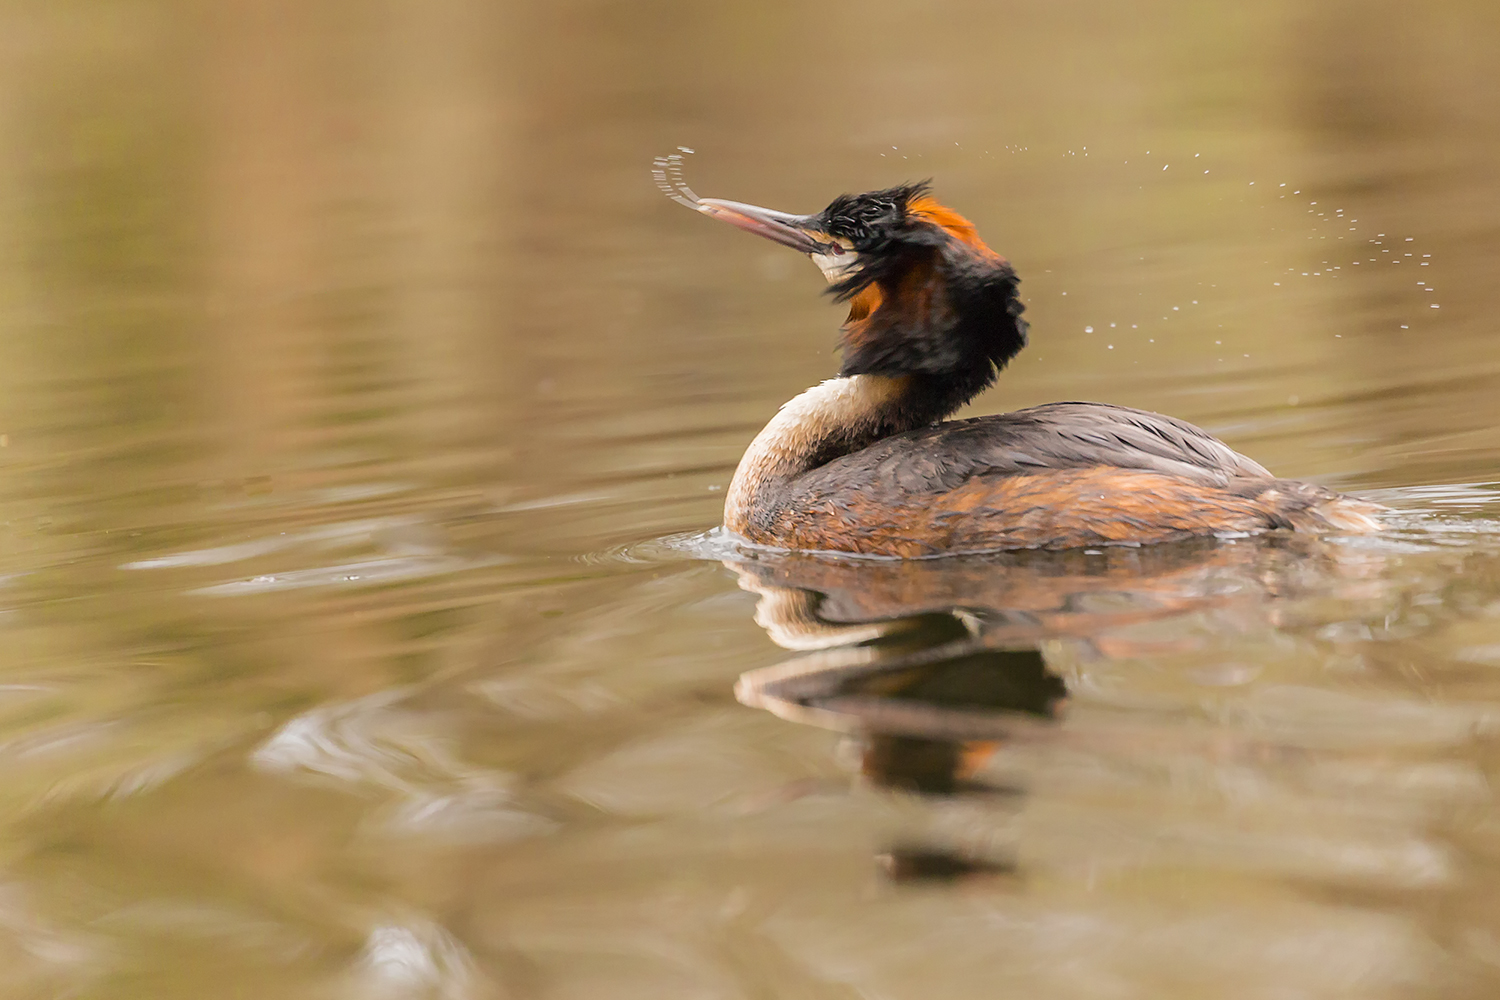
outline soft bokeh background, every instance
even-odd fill
[[[1385,659],[1380,685],[1350,667],[1392,631],[1335,632],[1297,661],[1336,697],[1390,696],[1392,707],[1337,701],[1339,720],[1360,731],[1416,716],[1430,727],[1367,751],[1376,786],[1425,789],[1378,814],[1403,825],[1377,846],[1340,839],[1360,825],[1344,811],[1254,851],[1222,831],[1280,822],[1215,802],[1194,820],[1233,862],[1176,870],[1155,847],[1110,852],[1103,883],[1090,859],[1119,832],[1088,804],[1037,805],[1043,874],[982,889],[890,887],[869,862],[893,830],[935,820],[921,802],[850,787],[831,735],[735,705],[733,678],[777,659],[731,574],[654,541],[711,527],[739,451],[780,401],[833,371],[836,313],[806,261],[674,207],[650,183],[651,157],[687,146],[687,178],[700,193],[810,212],[838,193],[927,177],[1022,273],[1033,341],[980,409],[1091,397],[1161,410],[1202,424],[1282,474],[1486,511],[1499,473],[1500,6],[1479,0],[1220,3],[832,2],[74,2],[3,0],[0,30],[0,989],[6,996],[903,997],[1490,997],[1500,979],[1499,820],[1491,805],[1500,575],[1479,551],[1410,555],[1404,593],[1425,596],[1428,632]]]

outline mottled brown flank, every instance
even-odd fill
[[[741,530],[751,541],[787,549],[836,551],[902,557],[1023,548],[1065,548],[1126,543],[1156,543],[1222,532],[1256,532],[1280,528],[1319,530],[1341,527],[1339,505],[1347,506],[1353,520],[1372,507],[1309,484],[1280,480],[1240,480],[1219,488],[1160,473],[1106,467],[1096,467],[999,476],[978,476],[951,490],[924,495],[873,490],[870,483],[830,488],[792,498],[764,525],[744,525]]]

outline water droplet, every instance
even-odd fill
[[[1085,333],[1090,333],[1094,332],[1093,327],[1091,326],[1085,326]]]

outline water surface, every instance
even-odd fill
[[[549,4],[15,3],[0,10],[0,994],[18,997],[1362,997],[1490,998],[1500,986],[1500,820],[1491,789],[1500,717],[1500,363],[1493,325],[1500,254],[1500,21],[1485,3],[1096,7],[1004,4]],[[1021,272],[1033,341],[975,413],[1080,397],[1160,410],[1199,423],[1272,468],[1391,504],[1391,530],[1377,539],[1237,539],[1170,547],[881,564],[739,552],[711,535],[734,462],[779,403],[832,371],[837,314],[805,260],[673,206],[651,184],[650,161],[682,144],[699,193],[810,212],[838,193],[927,177]]]

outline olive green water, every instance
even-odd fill
[[[1500,988],[1500,373],[1500,16],[1492,3],[1037,4],[335,3],[9,2],[0,24],[0,997],[373,998],[1490,998]],[[1022,273],[1033,339],[979,411],[1078,397],[1142,406],[1196,421],[1279,472],[1366,494],[1397,508],[1381,539],[1270,540],[893,565],[755,556],[707,536],[739,452],[781,401],[834,370],[835,311],[805,260],[673,206],[651,184],[650,161],[681,146],[698,192],[808,212],[838,193],[927,177]]]

